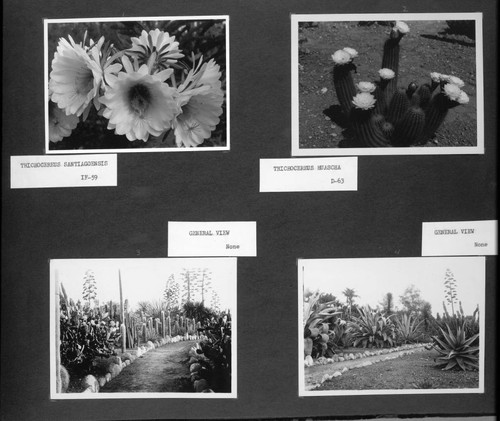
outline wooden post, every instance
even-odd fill
[[[162,331],[162,337],[165,338],[166,334],[165,317],[165,312],[163,311],[161,311],[161,315]]]
[[[167,317],[168,331],[168,335],[171,337],[172,336],[171,321],[170,313],[169,312]]]

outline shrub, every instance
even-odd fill
[[[395,326],[391,319],[391,316],[387,317],[377,311],[373,311],[369,306],[359,309],[360,317],[353,317],[353,320],[348,323],[348,332],[352,335],[354,348],[359,346],[364,348],[371,347],[369,348],[376,347],[380,348],[385,347],[391,347],[395,345],[396,339]]]

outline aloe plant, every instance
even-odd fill
[[[352,317],[353,320],[348,323],[348,332],[352,335],[354,347],[360,346],[364,348],[370,347],[377,347],[379,348],[387,346],[391,347],[395,345],[396,337],[395,328],[394,324],[391,320],[392,316],[386,317],[378,311],[374,312],[368,305],[364,308],[359,308],[359,317]]]
[[[437,367],[448,370],[455,368],[459,368],[465,371],[473,369],[478,369],[479,353],[479,346],[473,346],[473,344],[479,337],[479,333],[467,338],[465,331],[465,322],[453,332],[447,323],[447,332],[440,328],[443,340],[434,335],[433,339],[434,341],[433,348],[441,355],[436,359]]]
[[[420,334],[419,328],[423,321],[419,321],[416,317],[412,319],[412,316],[408,314],[402,314],[400,318],[395,318],[396,326],[396,330],[398,342],[404,344],[417,342],[418,338]]]

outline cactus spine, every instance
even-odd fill
[[[390,103],[387,116],[387,120],[395,126],[398,122],[401,119],[408,109],[410,105],[409,99],[404,91],[399,91],[394,94]]]
[[[418,105],[423,109],[425,110],[428,106],[432,95],[431,88],[428,84],[424,84],[419,87],[415,93],[419,96],[420,101]]]
[[[333,71],[333,81],[337,97],[343,113],[348,116],[352,106],[352,99],[356,94],[356,90],[352,76],[351,71],[356,68],[352,62],[344,64],[335,64]]]
[[[421,136],[423,132],[425,123],[425,113],[419,106],[412,106],[407,111],[403,117],[395,127],[392,142],[395,146],[409,146],[415,143]]]
[[[388,80],[386,89],[385,90],[387,99],[390,101],[392,97],[397,90],[398,77],[399,63],[400,47],[399,42],[400,38],[398,37],[394,38],[392,34],[395,32],[391,32],[391,36],[385,41],[383,49],[383,55],[382,64],[381,68],[387,68],[393,70],[395,74],[394,78]]]
[[[351,118],[352,126],[357,143],[362,147],[380,147],[389,146],[388,142],[377,123],[371,118],[371,110],[365,110],[354,108],[351,111]]]
[[[449,101],[445,94],[439,92],[438,94],[434,95],[429,104],[428,108],[426,112],[426,119],[422,137],[420,141],[425,141],[432,137],[444,120],[448,113],[449,107]]]

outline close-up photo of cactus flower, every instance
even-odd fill
[[[443,15],[437,20],[368,20],[361,15],[358,21],[329,20],[325,14],[323,20],[298,20],[297,25],[297,62],[292,71],[296,73],[296,89],[298,101],[294,109],[297,114],[294,144],[298,150],[326,150],[336,148],[399,148],[400,153],[414,153],[418,150],[452,148],[451,154],[463,147],[476,148],[481,145],[481,119],[477,112],[482,108],[481,76],[478,72],[478,54],[481,35],[477,29],[480,25],[471,15],[469,20],[444,20]],[[421,153],[435,153],[428,150]]]
[[[183,150],[206,147],[228,149],[227,124],[226,42],[226,19],[184,18],[175,20],[163,19],[152,21],[145,20],[59,21],[46,21],[47,87],[47,151],[66,152],[114,150],[129,151],[160,149]]]

